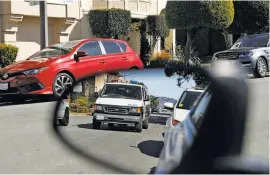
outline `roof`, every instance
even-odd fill
[[[106,41],[114,41],[121,42],[125,42],[127,41],[121,40],[110,38],[89,38],[84,40],[91,41],[101,40]]]
[[[147,87],[144,85],[137,84],[125,83],[121,83],[115,82],[117,83],[105,83],[108,84],[112,84],[123,85],[127,85],[134,86]]]
[[[258,36],[267,36],[268,35],[269,37],[270,33],[261,33],[259,34],[255,34],[242,36],[241,38],[255,37]]]

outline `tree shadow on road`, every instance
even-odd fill
[[[141,153],[152,157],[159,158],[160,154],[161,151],[164,145],[164,142],[163,141],[148,140],[140,142],[137,146],[137,149],[138,147]]]

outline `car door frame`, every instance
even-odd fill
[[[126,51],[125,53],[122,48],[117,41],[105,40],[100,40],[100,44],[105,54],[105,62],[115,62],[117,66],[118,64],[118,62],[122,62],[121,60],[125,61],[129,61],[128,60],[127,58],[127,60],[123,60],[125,56]],[[112,42],[114,43],[119,47],[120,51],[119,53],[107,53],[105,47],[102,42]],[[129,66],[128,62],[126,63],[128,64],[123,64],[126,66],[121,66],[122,64],[123,63],[119,64],[120,66],[115,68],[115,70],[117,70],[129,68]],[[109,69],[107,68],[108,71],[110,71],[113,69]]]
[[[73,60],[72,61],[76,62],[75,64],[77,63],[74,57],[77,52],[84,46],[87,44],[95,42],[97,42],[99,46],[101,51],[101,55],[95,56],[89,56],[81,57],[79,61],[79,62],[82,61],[87,63],[88,66],[90,60],[91,60],[99,62],[104,59],[105,54],[104,49],[101,45],[99,41],[100,40],[91,40],[89,41],[88,41],[82,44],[74,51],[72,56],[69,58]],[[88,74],[100,72],[102,72],[106,71],[103,66],[99,65],[102,67],[103,67],[103,68],[96,71],[90,72]],[[75,76],[81,78],[85,76],[88,76],[86,75],[76,75],[77,74],[76,71],[71,71],[74,72]],[[89,60],[85,60],[88,59],[89,59]]]

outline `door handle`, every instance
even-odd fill
[[[122,60],[128,60],[128,58],[127,57],[123,57]]]
[[[99,62],[102,64],[107,63],[103,60]]]

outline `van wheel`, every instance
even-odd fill
[[[135,125],[135,131],[138,132],[142,132],[142,120],[141,118],[140,122]]]
[[[148,129],[149,125],[149,117],[145,117],[147,118],[143,121],[142,128],[144,129]]]
[[[59,120],[59,125],[62,126],[67,126],[69,123],[69,110],[70,109],[66,108],[64,116],[64,118]]]
[[[101,127],[101,122],[99,122],[94,119],[93,120],[93,124],[92,122],[93,126],[93,129],[100,129]]]

